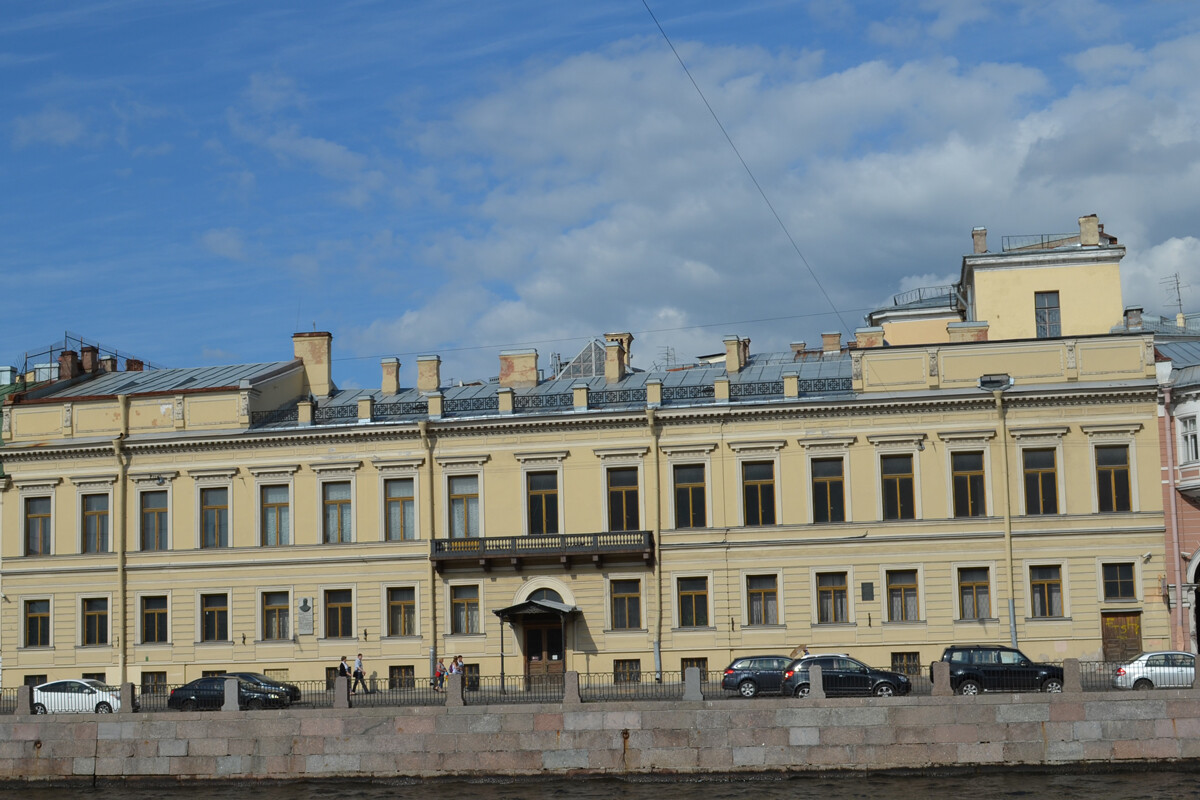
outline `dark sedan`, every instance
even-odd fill
[[[184,711],[207,710],[219,710],[224,706],[226,676],[202,677],[173,690],[168,699],[167,707]],[[269,708],[282,708],[289,705],[290,701],[286,692],[261,686],[238,678],[238,696],[239,708],[253,710]]]
[[[251,683],[264,688],[285,693],[292,704],[301,701],[301,691],[299,687],[293,684],[280,681],[260,673],[246,672],[228,672],[226,676],[238,678],[243,681]]]
[[[906,675],[890,671],[875,669],[851,657],[842,655],[811,655],[793,661],[785,670],[780,692],[786,696],[807,697],[810,691],[809,667],[815,664],[821,667],[823,689],[827,697],[848,696],[883,696],[906,695],[912,691],[911,681]]]
[[[722,681],[722,689],[729,691],[736,691],[744,697],[749,698],[756,696],[760,692],[775,692],[779,690],[783,671],[790,661],[788,656],[760,655],[738,658],[725,669]]]

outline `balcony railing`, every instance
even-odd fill
[[[653,558],[653,537],[650,531],[623,531],[580,534],[562,534],[440,539],[431,541],[431,559],[440,568],[443,564],[476,563],[486,568],[498,561],[508,561],[518,566],[522,560],[534,558],[541,559],[557,558],[568,565],[589,559],[598,565],[607,557],[638,557],[649,563]]]

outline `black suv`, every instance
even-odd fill
[[[220,710],[224,703],[226,677],[222,675],[199,678],[173,690],[168,699],[168,708],[184,711],[207,710]],[[288,706],[290,702],[286,691],[272,689],[239,679],[238,684],[238,699],[240,709],[257,710],[267,708],[283,708]]]
[[[827,697],[850,696],[892,696],[909,694],[912,688],[911,681],[907,676],[900,673],[872,668],[853,658],[840,654],[814,654],[792,661],[784,672],[784,678],[780,691],[784,696],[807,697],[810,691],[809,667],[815,664],[821,667],[823,689]]]
[[[1063,687],[1063,671],[1061,666],[1033,662],[1017,649],[996,645],[959,645],[946,648],[940,661],[948,662],[951,689],[960,695],[975,695],[983,691],[1030,691],[1061,692]],[[933,669],[931,665],[931,681],[933,678]]]
[[[750,698],[756,696],[760,691],[775,692],[779,691],[783,671],[791,660],[788,656],[766,655],[736,658],[725,670],[722,680],[722,689],[729,691],[737,690],[743,697]]]

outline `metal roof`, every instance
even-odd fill
[[[1160,355],[1171,360],[1173,369],[1178,370],[1186,367],[1200,364],[1200,340],[1195,341],[1175,341],[1156,343],[1155,348]]]
[[[288,366],[293,362],[268,362],[266,363],[141,371],[106,373],[45,395],[54,398],[64,398],[90,396],[128,395],[173,391],[237,387],[244,379],[253,383],[256,378]]]

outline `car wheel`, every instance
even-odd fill
[[[875,687],[874,692],[875,696],[884,697],[890,697],[895,695],[896,693],[895,687],[889,683],[882,683]]]
[[[738,685],[738,690],[741,695],[746,698],[752,698],[758,694],[758,688],[757,684],[750,680],[744,680]]]
[[[1147,690],[1154,688],[1152,682],[1147,679],[1140,679],[1136,681],[1133,687],[1136,690],[1142,691]]]
[[[968,695],[972,696],[980,694],[981,688],[980,684],[976,681],[972,680],[963,680],[958,687],[958,693],[961,695]]]
[[[37,715],[42,715],[47,714],[47,710],[45,706],[41,703],[35,703],[32,708],[33,713]]]
[[[796,686],[794,693],[794,697],[799,698],[807,698],[810,693],[810,685],[807,683],[803,683]]]
[[[1056,678],[1049,678],[1042,684],[1041,691],[1049,693],[1061,693],[1063,690],[1063,680]]]
[[[195,711],[197,708],[197,702],[193,699],[189,699],[184,701],[181,705],[181,710],[190,712],[191,711]]]
[[[98,714],[107,714],[112,713],[113,710],[110,704],[106,702],[102,702],[97,704],[95,711]]]
[[[249,700],[246,707],[250,710],[261,710],[265,707],[262,698],[254,698]]]

